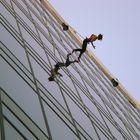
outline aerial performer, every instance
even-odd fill
[[[72,54],[70,52],[68,55],[67,53],[67,58],[65,62],[65,63],[60,62],[56,63],[55,67],[53,67],[55,68],[51,70],[51,76],[47,79],[50,81],[54,81],[54,79],[57,75],[61,77],[63,77],[61,76],[63,75],[58,72],[61,66],[62,67],[67,67],[71,64],[79,61],[76,60],[72,61],[69,60],[69,56]]]
[[[80,53],[78,57],[78,62],[80,62],[80,59],[82,55],[86,50],[88,42],[89,44],[90,42],[95,50],[95,47],[93,43],[94,41],[98,40],[102,40],[103,36],[102,34],[96,35],[92,34],[89,38],[85,38],[83,41],[82,48],[80,49],[74,49],[72,52],[72,53],[75,52],[79,51]]]

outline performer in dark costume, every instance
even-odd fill
[[[103,36],[104,35],[100,34],[97,36],[93,34],[90,36],[90,37],[83,40],[82,48],[80,49],[74,49],[72,52],[72,53],[75,52],[79,51],[80,53],[78,59],[79,62],[82,55],[86,50],[88,42],[89,43],[91,43],[95,50],[95,46],[93,45],[93,41],[96,41],[98,38],[98,40],[102,40]]]
[[[61,74],[57,71],[61,68],[59,67],[67,67],[71,64],[79,61],[76,60],[72,61],[69,60],[69,56],[72,54],[70,52],[67,56],[66,62],[64,63],[60,62],[56,63],[55,67],[53,67],[55,68],[51,70],[51,76],[47,79],[50,81],[54,81],[54,79],[56,76],[57,75],[62,76],[62,74]]]

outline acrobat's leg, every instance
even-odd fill
[[[59,69],[61,67],[65,66],[65,63],[58,62],[55,66],[55,69]]]
[[[75,49],[71,52],[73,53],[74,52],[81,51],[81,49]]]
[[[59,67],[64,67],[65,65],[65,63],[59,63]]]
[[[82,55],[85,51],[81,51],[79,57],[78,56],[78,60],[79,62]]]

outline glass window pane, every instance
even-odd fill
[[[28,5],[33,9],[33,13],[34,11],[37,15],[38,14],[39,17],[40,15],[40,14],[38,10],[36,8],[34,3],[36,2],[33,0],[29,0],[31,1],[25,0],[28,1]]]
[[[13,4],[14,5],[14,8],[18,16],[20,16],[20,18],[27,24],[26,26],[28,25],[30,27],[30,30],[33,30],[34,33],[36,33],[35,27],[32,22],[27,18],[27,15],[24,14],[21,10],[19,5],[17,6],[16,4]],[[22,10],[24,11],[23,9]],[[29,14],[28,17],[29,17]],[[19,7],[18,6],[19,6]],[[27,14],[27,13],[26,13]]]
[[[100,98],[102,97],[101,93],[99,93],[95,85],[93,85],[92,89],[87,83],[86,85],[88,89],[90,94],[91,94],[92,98],[93,98],[106,110],[107,110],[103,101],[104,100]],[[93,89],[94,89],[94,90],[93,91]]]
[[[140,135],[139,135],[140,134],[140,130],[138,130],[138,128],[136,128],[136,126],[133,124],[131,123],[134,129],[134,132],[133,132],[134,134],[133,135],[135,134],[135,137],[137,137],[138,139],[140,139]],[[139,126],[138,126],[139,127]],[[132,133],[132,132],[131,133]]]
[[[84,78],[87,78],[87,81],[89,79],[87,73],[86,73],[84,65],[77,65],[78,70],[80,73],[80,74],[83,78],[84,81]]]
[[[105,127],[105,124],[97,108],[93,103],[93,101],[92,103],[89,99],[84,93],[80,92],[80,96],[81,96],[83,102],[86,106],[94,115],[91,116],[94,116],[95,115],[97,120],[98,118],[102,123]],[[79,90],[80,90],[80,89],[79,88]]]
[[[26,67],[29,69],[30,69],[29,66],[26,55],[24,48],[20,45],[22,44],[19,44],[17,40],[2,26],[0,26],[0,33],[2,34],[1,39],[2,43],[16,56],[19,60],[20,62],[21,60],[21,64],[22,62],[25,66]]]
[[[77,79],[80,84],[81,85],[84,87],[84,85],[79,74],[78,75],[78,71],[76,67],[74,65],[73,67],[69,67],[70,74],[73,74],[71,76],[73,77],[74,75],[74,80],[76,77],[76,81]]]
[[[20,76],[24,78],[25,81],[28,81],[28,85],[29,83],[30,85],[33,89],[36,89],[34,83],[33,77],[31,73],[15,58],[17,57],[13,57],[15,56],[11,54],[7,49],[8,48],[4,48],[2,45],[3,48],[1,49],[4,50],[4,53],[2,50],[2,53],[1,54],[4,59],[6,59],[7,63],[9,63],[11,66],[12,67],[14,68],[16,72],[20,74]],[[2,63],[2,58],[1,61]],[[1,70],[3,70],[2,68]]]
[[[114,137],[119,140],[123,140],[124,139],[122,134],[113,126],[111,122],[107,119],[105,118],[107,117],[103,116],[105,121],[106,121],[107,124]]]
[[[97,139],[98,140],[98,137],[95,131],[93,126],[92,125],[90,120],[78,106],[67,96],[66,95],[66,99],[72,113],[73,118],[77,121],[86,132],[93,138]]]
[[[43,15],[44,19],[44,20],[47,24],[47,22],[51,22],[50,19],[50,18],[47,12],[49,11],[45,11],[47,10],[42,6],[44,13],[44,17]]]
[[[24,11],[25,9],[27,13],[28,11],[27,6],[24,2],[24,0],[19,0],[17,1],[16,2],[16,3],[20,3],[20,4],[24,9]]]
[[[50,23],[47,24],[51,32],[52,36],[58,39],[60,39],[59,35],[56,29],[55,30],[55,25],[54,27],[52,21],[50,25]]]
[[[54,57],[58,58],[57,59],[57,62],[62,62],[63,59],[64,61],[63,62],[66,60],[64,59],[63,58],[59,52],[58,53],[58,49],[55,48],[54,51]]]
[[[29,86],[24,80],[19,77],[19,75],[6,63],[7,62],[1,61],[1,70],[0,77],[3,77],[1,78],[0,79],[0,84],[1,86],[9,95],[25,112],[30,117],[31,117],[34,122],[46,133],[46,129],[45,124],[43,117],[39,100],[37,95]],[[14,83],[13,81],[14,79]]]
[[[37,44],[37,41],[35,45],[35,40],[33,38],[29,33],[26,29],[25,31],[25,27],[24,29],[20,24],[20,28],[22,33],[23,38],[28,42],[28,45],[29,43],[32,47]],[[32,41],[33,41],[33,42],[32,43]]]
[[[41,4],[36,1],[34,1],[35,5],[42,16],[43,11],[42,6],[43,8],[42,4]],[[40,2],[41,2],[41,1],[40,0]]]
[[[4,116],[6,116],[11,123],[14,124],[17,129],[21,132],[22,132],[23,135],[26,136],[27,139],[32,140],[36,140],[36,138],[32,135],[33,134],[29,132],[19,120],[17,120],[17,118],[4,106],[3,105],[3,110]]]
[[[48,32],[47,22],[45,25],[45,21],[44,23],[41,18],[36,16],[35,14],[31,12],[32,17],[34,20],[34,24],[35,22],[36,27],[39,31],[44,33],[45,35],[49,36],[49,30]]]
[[[69,67],[65,69],[67,71],[67,75],[61,68],[59,72],[63,75],[63,79],[62,77],[63,82],[67,85],[68,89],[69,87],[71,91],[72,90],[75,95],[73,95],[78,97],[78,95],[76,89],[75,89],[73,81],[70,75],[69,74],[69,70],[68,69]]]
[[[5,135],[5,139],[8,140],[26,140],[11,126],[5,119],[4,121]]]
[[[9,3],[7,4],[9,6],[11,7],[11,3],[10,0],[5,0],[7,3]],[[9,4],[9,5],[8,4]]]
[[[64,102],[61,91],[60,90],[59,85],[54,81],[51,82],[49,81],[48,80],[49,75],[48,74],[35,60],[31,57],[30,58],[32,65],[35,75],[35,76],[48,91],[56,98],[59,103],[63,105],[63,107],[67,108],[66,107],[65,102]]]
[[[39,30],[39,34],[44,45],[47,49],[48,51],[48,49],[52,51],[53,54],[54,50],[54,46],[52,45],[52,41],[50,44],[50,39],[48,35],[46,33],[46,35],[41,33]],[[49,38],[49,42],[48,40]]]
[[[6,20],[10,23],[12,27],[14,27],[17,32],[18,30],[17,24],[15,19],[7,9],[1,4],[0,7],[0,12],[5,19],[6,17]],[[6,37],[5,37],[6,39],[8,38]],[[1,34],[2,34],[2,33],[1,32]]]
[[[96,128],[97,131],[101,140],[109,140],[111,138],[109,137],[106,135],[102,133],[100,129]],[[111,139],[115,140],[115,137],[114,137]]]
[[[49,124],[49,125],[51,132],[52,138],[55,140],[78,140],[78,138],[76,136],[63,121],[56,115],[54,111],[53,111],[45,104],[44,103],[45,110]]]
[[[39,18],[41,17],[34,14],[36,13],[31,12],[31,15],[34,20],[36,25],[39,25],[40,28],[41,26],[41,30],[42,28],[44,32],[44,28],[47,34],[48,32],[46,28],[42,22],[43,22],[41,18]],[[37,23],[38,24],[36,24],[36,23]],[[38,27],[39,26],[37,26],[37,27]]]
[[[32,49],[30,50],[35,50],[36,51],[36,55],[37,53],[39,58],[40,57],[44,60],[42,61],[48,62],[44,49],[43,50],[42,45],[37,42],[25,29],[21,26],[20,25],[23,37],[26,41],[28,43],[24,43],[30,48]]]

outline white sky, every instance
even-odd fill
[[[83,37],[87,37],[93,33],[98,34],[100,33],[104,35],[104,37],[102,41],[95,42],[96,49],[92,51],[97,57],[109,70],[129,92],[130,95],[140,103],[140,73],[139,75],[140,69],[140,0],[48,0],[51,4],[58,12],[67,23],[71,26]]]

